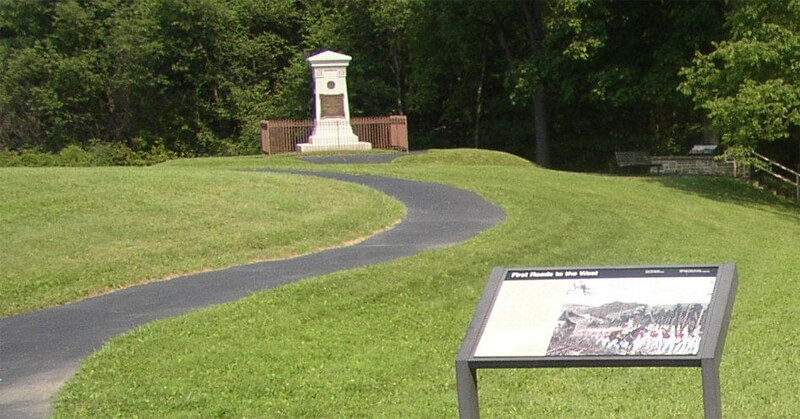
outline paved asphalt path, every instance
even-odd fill
[[[379,190],[403,202],[407,209],[407,217],[394,228],[376,235],[356,245],[324,251],[286,260],[255,263],[223,270],[196,274],[165,281],[132,287],[72,304],[0,319],[0,418],[45,418],[51,411],[50,401],[64,382],[74,375],[84,358],[102,347],[110,338],[157,319],[171,317],[215,304],[237,300],[255,292],[279,286],[305,278],[382,262],[461,242],[502,221],[505,216],[503,210],[471,192],[443,185],[379,177],[324,173],[316,173],[312,175],[362,184]]]
[[[370,154],[337,155],[323,156],[297,157],[301,160],[318,164],[383,164],[393,162],[395,159],[412,155],[422,154],[427,152],[427,150],[423,150],[419,151],[415,151],[402,153]]]

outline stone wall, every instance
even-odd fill
[[[657,173],[671,175],[716,175],[736,177],[746,177],[748,174],[748,169],[737,166],[734,161],[722,161],[718,160],[713,156],[652,156],[651,161],[662,165],[659,173],[658,168],[651,168],[651,174]]]

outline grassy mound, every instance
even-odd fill
[[[431,150],[425,153],[412,155],[398,159],[395,164],[405,165],[424,164],[457,165],[477,166],[481,165],[486,166],[529,166],[533,164],[529,161],[505,152],[493,151],[474,149],[456,149],[452,150]]]
[[[474,166],[406,163],[401,165],[335,168],[447,183],[476,191],[506,209],[507,222],[460,245],[389,263],[316,278],[252,296],[242,301],[151,324],[117,339],[90,359],[60,395],[58,417],[142,416],[147,417],[457,417],[454,359],[492,266],[579,266],[596,265],[738,263],[740,284],[722,367],[723,410],[728,417],[790,417],[800,410],[800,398],[795,390],[796,372],[800,367],[800,329],[793,326],[800,313],[800,294],[796,292],[800,268],[795,258],[800,244],[800,209],[762,194],[732,180],[713,178],[624,178],[553,172],[530,166],[496,166],[476,172]],[[480,372],[482,413],[487,417],[703,417],[699,369],[644,369],[490,370]],[[442,152],[442,159],[463,160],[462,152]]]
[[[0,264],[4,274],[0,286],[0,316],[72,301],[138,283],[201,270],[215,269],[257,260],[280,258],[309,252],[359,238],[390,225],[401,217],[404,210],[401,204],[370,189],[351,184],[278,174],[158,168],[0,168]]]

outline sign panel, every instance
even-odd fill
[[[688,154],[691,155],[714,155],[719,154],[720,150],[720,145],[694,145]]]
[[[475,351],[474,357],[598,356],[603,355],[697,355],[703,334],[703,325],[716,281],[717,268],[704,268],[552,269],[540,270],[507,270]]]

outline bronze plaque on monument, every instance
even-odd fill
[[[322,118],[331,117],[345,117],[344,102],[344,96],[342,93],[337,95],[320,95],[320,102],[321,110],[320,115]]]

